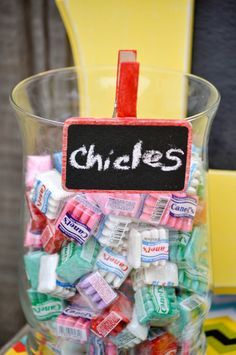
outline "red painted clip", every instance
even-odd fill
[[[139,65],[136,61],[137,54],[135,50],[120,50],[118,56],[117,80],[116,89],[116,97],[114,117],[136,117],[137,115],[136,111],[137,103],[138,80],[139,74]]]

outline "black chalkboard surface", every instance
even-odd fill
[[[62,172],[64,188],[68,190],[97,191],[108,191],[121,190],[141,192],[149,191],[182,191],[185,186],[186,179],[188,175],[191,145],[191,126],[185,121],[146,120],[128,119],[123,120],[111,119],[68,119],[64,125],[63,138],[63,167]]]

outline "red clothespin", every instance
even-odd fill
[[[113,117],[136,117],[137,115],[136,111],[137,103],[138,80],[139,74],[139,64],[136,60],[137,56],[137,52],[134,50],[120,50],[118,54],[117,82],[116,85],[116,93],[115,108],[114,112]]]

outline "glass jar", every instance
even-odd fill
[[[178,218],[161,226],[144,223],[140,217],[130,218],[114,211],[104,212],[99,198],[70,194],[61,188],[61,159],[63,122],[70,117],[112,117],[116,82],[116,68],[99,68],[81,69],[72,67],[49,71],[31,77],[21,82],[14,88],[10,99],[17,116],[22,138],[24,153],[23,161],[25,194],[22,217],[23,253],[20,275],[20,294],[23,310],[32,330],[28,343],[28,352],[32,353],[38,348],[43,354],[48,352],[67,354],[115,354],[119,353],[154,354],[205,354],[205,341],[202,325],[209,309],[211,284],[210,248],[207,218],[207,203],[206,182],[208,165],[207,156],[207,147],[210,128],[220,100],[219,94],[215,87],[204,79],[192,75],[149,68],[141,68],[138,97],[138,118],[179,119],[188,121],[192,128],[192,143],[191,164],[188,185],[185,192],[180,196],[172,194],[168,204],[179,198],[198,205],[190,219],[190,228],[182,228]],[[83,282],[76,289],[75,284],[98,272],[113,292],[114,278],[106,274],[97,263],[101,250],[107,249],[129,262],[131,233],[142,235],[141,244],[152,235],[165,245],[165,259],[154,264],[145,264],[140,255],[135,255],[128,274],[118,284],[119,297],[105,309],[98,312],[87,302],[89,298],[77,296],[80,290],[83,295],[90,292],[81,289]],[[82,247],[75,243],[58,229],[58,220],[69,205],[90,209],[95,213],[99,208],[102,216],[87,243]],[[122,245],[120,250],[114,236],[115,230]],[[142,204],[148,203],[150,196],[145,194]],[[109,238],[104,232],[110,228]]]

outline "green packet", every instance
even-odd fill
[[[99,243],[92,236],[86,243],[81,246],[76,244],[72,242],[70,243],[61,250],[59,264],[56,270],[57,275],[67,282],[72,284],[81,277],[86,274],[92,271],[98,254],[100,249]]]
[[[38,292],[32,289],[27,290],[28,294],[28,295],[31,302],[32,310],[37,320],[42,321],[51,320],[55,318],[62,313],[62,312],[65,307],[65,302],[61,299],[44,294]]]
[[[174,287],[169,287],[157,286],[151,285],[153,286],[146,286],[139,289],[135,294],[135,308],[137,315],[138,320],[141,324],[145,324],[149,322],[153,325],[158,326],[158,325],[162,326],[167,324],[171,321],[179,316],[178,306]]]
[[[209,287],[209,271],[207,267],[203,267],[189,268],[188,264],[183,263],[179,266],[178,273],[179,283],[179,287],[191,291],[200,295],[204,295],[207,294]]]
[[[26,271],[27,277],[31,286],[34,290],[37,290],[38,286],[39,273],[40,263],[41,256],[46,254],[45,252],[41,251],[31,251],[33,252],[28,252],[28,253],[24,255],[25,271]]]
[[[204,226],[198,227],[193,228],[192,232],[171,231],[169,237],[169,245],[170,261],[179,264],[183,262],[189,265],[189,267],[195,268],[197,265],[208,266],[208,255],[207,250],[208,252],[207,239],[207,228]]]
[[[202,325],[203,319],[207,316],[210,306],[210,301],[208,296],[201,296],[195,293],[190,293],[192,292],[182,290],[180,295],[177,298],[180,313],[180,317],[168,326],[168,330],[176,337],[180,337],[183,332],[185,328],[190,326],[196,330]]]

